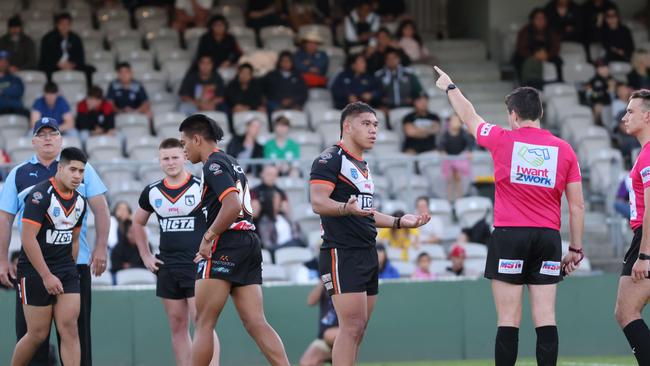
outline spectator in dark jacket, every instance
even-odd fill
[[[22,70],[36,69],[37,64],[36,55],[36,46],[33,40],[23,32],[23,26],[21,18],[18,16],[13,16],[8,21],[8,33],[4,35],[0,38],[0,49],[8,51],[10,53],[9,58],[10,70],[14,72]]]
[[[422,91],[422,87],[417,77],[412,73],[403,67],[400,63],[400,54],[398,50],[394,49],[388,49],[386,53],[385,67],[377,72],[375,75],[381,83],[383,88],[383,97],[381,103],[382,107],[391,109],[406,106],[411,106],[416,97],[420,95]]]
[[[118,63],[116,69],[118,78],[109,84],[106,98],[112,102],[117,113],[140,113],[145,114],[151,118],[151,105],[144,87],[141,83],[133,78],[133,73],[130,64],[126,62]]]
[[[367,62],[365,58],[362,54],[356,54],[348,57],[345,70],[340,73],[336,76],[331,88],[334,103],[336,108],[343,109],[349,103],[361,101],[377,107],[382,96],[382,87],[377,78],[367,72]]]
[[[77,70],[87,72],[83,44],[81,38],[75,33],[71,31],[71,25],[72,19],[69,13],[63,13],[55,16],[55,29],[46,34],[41,41],[39,69],[47,73],[49,78],[54,71],[61,70]]]
[[[531,11],[528,24],[521,29],[517,35],[516,48],[513,58],[513,63],[518,73],[521,74],[522,66],[527,59],[533,57],[536,51],[542,46],[546,50],[547,60],[555,64],[558,71],[558,75],[560,75],[562,62],[559,56],[561,41],[560,35],[548,26],[546,14],[541,8],[536,8]]]
[[[211,55],[214,63],[218,68],[226,68],[236,64],[242,54],[242,52],[234,36],[228,32],[229,23],[223,15],[215,15],[210,20],[208,27],[208,31],[200,39],[196,59],[203,55]]]
[[[287,51],[280,52],[275,70],[266,75],[265,80],[265,88],[268,101],[269,111],[272,112],[277,109],[287,109],[302,110],[303,106],[307,99],[308,91],[304,81],[301,76],[295,69],[291,52]]]
[[[414,102],[414,111],[403,118],[402,125],[403,123],[404,140],[403,151],[408,154],[417,154],[436,150],[437,137],[441,129],[441,125],[439,116],[433,113],[428,110],[428,96],[423,92]]]
[[[179,95],[181,99],[180,112],[188,115],[193,114],[199,111],[213,111],[218,109],[226,111],[226,107],[224,101],[224,84],[221,77],[214,67],[213,59],[208,55],[203,55],[198,58],[197,63],[190,68],[184,77],[180,88]]]
[[[132,229],[132,212],[128,203],[122,201],[117,203],[114,209],[114,212],[125,209],[118,206],[124,206],[128,210],[129,218],[118,222],[117,235],[118,239],[117,243],[111,252],[111,272],[114,273],[122,269],[137,268],[145,268],[138,251],[135,238],[134,232]]]
[[[377,244],[376,247],[378,258],[378,262],[379,264],[378,269],[379,275],[379,279],[396,279],[400,277],[398,270],[393,266],[387,256],[386,247],[382,244]]]
[[[559,33],[563,41],[568,41],[581,43],[585,43],[583,30],[581,8],[571,0],[551,0],[544,9],[547,17],[550,28]]]
[[[0,49],[0,114],[20,114],[25,116],[29,116],[29,111],[25,109],[22,102],[22,98],[24,91],[24,86],[22,80],[18,77],[12,74],[9,62],[10,56],[9,52]]]
[[[103,98],[103,92],[101,88],[93,85],[89,90],[86,98],[77,104],[76,128],[80,133],[82,140],[86,140],[90,136],[95,136],[107,134],[112,135],[116,133],[114,117],[115,112],[111,103]]]
[[[264,148],[257,140],[262,128],[262,122],[257,119],[251,119],[246,124],[245,134],[242,136],[234,136],[227,146],[226,153],[234,157],[240,161],[248,159],[256,159],[264,157]],[[248,173],[253,172],[256,176],[259,170],[259,166],[252,167],[242,162],[241,166]]]
[[[585,35],[585,40],[591,43],[596,41],[596,36],[598,28],[600,28],[604,22],[606,10],[612,7],[616,7],[615,3],[609,0],[586,0],[582,6],[582,12],[583,24]]]
[[[251,64],[245,63],[239,66],[237,77],[228,84],[225,95],[226,101],[230,109],[233,113],[251,110],[266,111],[264,103],[263,87],[260,81],[253,77],[253,68]]]
[[[368,66],[367,66],[369,74],[375,74],[376,72],[384,67],[386,51],[390,48],[398,50],[400,57],[400,63],[404,66],[410,65],[411,61],[404,51],[402,51],[398,41],[393,38],[390,31],[386,28],[380,28],[377,32],[375,36],[371,41],[369,46],[364,51],[367,61]]]
[[[605,51],[605,56],[608,62],[617,61],[630,62],[631,56],[634,49],[634,43],[630,29],[621,23],[620,16],[616,7],[609,7],[605,13],[605,20],[603,25],[597,30],[597,40],[601,42]]]
[[[329,56],[323,51],[319,49],[323,42],[321,36],[316,32],[310,31],[301,36],[301,45],[294,55],[294,65],[296,69],[302,76],[305,82],[308,87],[325,87],[327,83],[327,74],[329,63]]]
[[[650,52],[643,49],[637,49],[632,56],[632,70],[627,76],[629,86],[634,90],[650,88]]]

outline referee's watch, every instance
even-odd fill
[[[650,255],[643,253],[639,253],[638,258],[640,260],[650,260]]]
[[[454,84],[452,83],[448,85],[446,89],[446,90],[447,95],[449,91],[452,90],[457,89],[457,86]]]

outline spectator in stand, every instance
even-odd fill
[[[411,279],[424,280],[433,280],[436,276],[431,272],[430,268],[432,260],[429,254],[425,252],[421,252],[417,257],[416,262],[416,271],[412,274]]]
[[[382,84],[383,94],[381,105],[383,109],[391,109],[399,107],[412,106],[414,101],[423,91],[422,87],[417,77],[400,64],[400,53],[395,49],[387,49],[386,54],[385,65],[383,69],[378,71],[375,75]]]
[[[208,26],[209,31],[202,35],[199,42],[196,58],[198,60],[201,56],[208,55],[212,57],[213,63],[217,68],[221,69],[231,67],[235,65],[241,56],[242,52],[235,37],[229,33],[229,24],[226,18],[221,15],[214,15],[210,20]]]
[[[179,112],[189,115],[202,111],[227,110],[224,101],[224,82],[214,66],[213,59],[208,54],[198,57],[196,64],[191,67],[183,78],[179,92],[181,103],[179,108]]]
[[[631,168],[633,162],[632,158],[632,154],[634,150],[640,148],[641,146],[637,139],[633,136],[627,133],[627,129],[624,122],[622,118],[618,120],[618,123],[613,132],[612,138],[615,142],[615,146],[620,150],[626,165]]]
[[[412,62],[419,63],[430,63],[433,61],[429,51],[423,43],[422,38],[418,32],[414,21],[410,19],[406,19],[400,23],[396,32],[396,37],[402,50],[406,53]]]
[[[226,153],[236,158],[240,162],[243,169],[248,173],[252,172],[255,176],[260,169],[258,165],[252,166],[241,162],[242,160],[253,159],[260,159],[264,157],[264,148],[257,140],[262,128],[262,122],[257,119],[251,119],[246,124],[245,134],[242,136],[237,135],[233,137],[227,146]]]
[[[548,61],[554,63],[558,72],[558,77],[561,81],[561,70],[562,62],[559,56],[561,41],[560,35],[548,26],[546,14],[541,8],[534,8],[529,15],[529,22],[518,32],[515,53],[513,57],[513,64],[521,77],[522,68],[524,61],[534,55],[535,51],[539,49],[540,45],[545,48]]]
[[[451,262],[451,266],[446,268],[446,274],[453,276],[460,276],[469,275],[466,270],[464,264],[466,256],[466,252],[464,248],[460,245],[456,244],[451,249],[449,253],[448,258]]]
[[[93,70],[86,67],[84,49],[82,40],[75,32],[71,31],[72,16],[68,13],[62,13],[55,16],[55,29],[44,35],[41,41],[39,69],[47,73],[49,79],[52,73],[58,70],[77,70],[85,72],[88,78]]]
[[[435,217],[432,217],[428,223],[419,228],[420,240],[420,244],[440,244],[442,235],[444,230],[443,223]],[[416,199],[415,207],[418,214],[431,214],[430,207],[429,208],[430,202],[429,198],[425,196],[421,196]]]
[[[259,30],[264,27],[285,24],[284,18],[287,10],[280,7],[284,5],[275,0],[248,0],[245,13],[246,21],[246,26],[254,29],[258,40],[258,46],[261,46],[261,42],[259,38]]]
[[[108,240],[108,247],[110,251],[117,245],[119,238],[118,232],[123,228],[125,222],[131,219],[132,215],[132,211],[128,203],[124,201],[120,201],[115,204],[111,213],[110,222],[110,226]]]
[[[261,239],[263,247],[269,250],[273,255],[278,248],[295,246],[302,247],[306,246],[305,242],[301,237],[302,235],[299,226],[291,220],[289,216],[283,213],[282,209],[283,203],[283,197],[279,192],[275,191],[271,193],[270,200],[264,202],[271,205],[261,209],[268,213],[261,215],[257,220],[256,227]]]
[[[10,65],[9,61],[10,57],[10,53],[4,50],[0,50],[0,115],[5,114],[19,114],[28,117],[29,115],[29,111],[25,109],[22,102],[22,98],[24,93],[24,86],[21,79],[10,71]]]
[[[295,161],[300,159],[300,145],[295,141],[288,137],[290,129],[290,120],[284,116],[278,116],[274,122],[274,138],[267,141],[264,146],[264,158],[268,159],[275,160],[281,175],[289,175],[298,176],[299,172],[298,167],[288,162],[289,161]]]
[[[403,151],[408,154],[413,155],[436,150],[437,137],[440,132],[440,118],[436,114],[429,111],[428,106],[428,97],[424,92],[414,100],[414,111],[408,114],[403,118],[402,125],[404,140]]]
[[[181,32],[190,27],[205,27],[211,9],[213,4],[213,0],[175,0],[174,5],[174,18],[172,24],[173,28]]]
[[[327,74],[329,63],[329,58],[327,54],[318,48],[323,42],[321,37],[316,31],[309,31],[302,35],[300,48],[294,53],[294,65],[298,73],[301,74],[306,84],[309,88],[320,87],[325,87],[327,83]]]
[[[597,30],[603,25],[606,10],[612,7],[616,7],[615,3],[609,0],[586,0],[582,6],[582,14],[585,36],[584,38],[590,43],[597,42]]]
[[[602,112],[604,107],[611,105],[611,95],[615,93],[616,85],[615,79],[611,76],[607,61],[603,59],[600,59],[595,62],[596,69],[596,73],[593,78],[589,80],[585,87],[585,94],[588,103],[591,107],[597,124],[603,125],[609,122],[609,118],[605,119]]]
[[[544,63],[548,61],[548,53],[545,46],[541,44],[537,44],[533,49],[532,56],[527,58],[523,63],[521,71],[521,85],[533,87],[541,91],[545,83],[544,78]]]
[[[227,105],[233,113],[244,111],[254,110],[266,112],[264,102],[263,87],[261,82],[257,79],[253,77],[253,68],[251,64],[245,63],[239,66],[236,78],[231,81],[226,88],[225,97]]]
[[[338,320],[331,296],[328,295],[327,290],[320,280],[308,294],[307,303],[310,306],[319,305],[318,324],[318,336],[308,347],[300,359],[299,366],[322,366],[331,359],[331,351],[336,337],[339,331],[338,324]]]
[[[397,20],[400,16],[406,12],[406,5],[404,0],[376,0],[377,6],[376,13],[380,15],[383,23],[389,23]]]
[[[634,90],[650,88],[650,52],[644,49],[637,49],[633,54],[631,63],[632,67],[631,72],[627,76],[629,86]]]
[[[302,77],[295,69],[292,54],[288,51],[282,51],[279,56],[275,70],[267,74],[264,80],[266,95],[268,99],[268,108],[270,113],[278,109],[283,109],[302,110],[307,99],[308,93],[307,87]]]
[[[376,247],[378,258],[378,265],[379,279],[396,279],[400,278],[400,275],[396,268],[393,266],[387,256],[386,247],[382,243],[377,243]]]
[[[360,101],[364,102],[373,106],[377,106],[382,96],[381,92],[382,88],[380,83],[374,76],[367,72],[367,62],[365,58],[362,54],[355,54],[347,57],[345,70],[338,74],[333,81],[331,88],[335,108],[342,109],[349,103]]]
[[[36,46],[33,40],[23,32],[23,24],[20,16],[16,15],[8,19],[8,32],[0,38],[0,49],[5,50],[9,52],[9,69],[14,73],[21,70],[29,70],[36,69],[37,64],[36,51]]]
[[[633,91],[627,84],[623,83],[617,83],[614,98],[611,105],[611,116],[616,125],[619,123],[625,113],[626,113],[627,105],[629,103],[629,99]],[[612,131],[612,128],[609,130]]]
[[[47,117],[56,121],[59,125],[60,132],[64,135],[74,136],[78,135],[78,131],[74,127],[74,119],[69,105],[63,96],[59,95],[59,92],[57,84],[52,82],[47,82],[43,88],[44,95],[36,99],[32,105],[31,116],[31,127],[33,128],[34,124],[43,117]]]
[[[621,22],[619,13],[617,7],[609,7],[605,13],[605,22],[597,29],[597,39],[602,45],[605,51],[605,57],[609,62],[616,61],[630,62],[632,54],[635,48],[634,43],[630,29]]]
[[[563,41],[568,41],[581,43],[585,43],[582,21],[582,17],[580,11],[580,7],[572,0],[551,0],[544,9],[548,20],[549,26],[557,32],[559,33]]]
[[[458,115],[453,114],[447,122],[447,130],[441,135],[440,147],[441,153],[447,156],[442,165],[443,174],[447,180],[447,187],[448,199],[452,202],[463,196],[463,189],[462,178],[469,176],[471,152],[474,144],[472,136],[464,129],[461,121]]]
[[[116,205],[125,205],[129,213],[128,219],[118,222],[117,235],[118,238],[117,243],[111,252],[111,272],[115,274],[118,270],[133,268],[145,268],[138,251],[132,226],[132,211],[128,203],[121,201]]]
[[[373,12],[371,1],[367,0],[361,0],[356,3],[355,8],[345,17],[344,24],[346,47],[348,48],[361,45],[366,45],[369,41],[379,29],[381,20],[379,15]]]
[[[377,241],[385,245],[396,248],[401,249],[402,253],[402,261],[409,261],[409,249],[412,248],[418,249],[420,244],[419,239],[419,229],[415,228],[382,228],[378,230]],[[404,212],[398,210],[391,215],[394,217],[400,217],[404,215]]]
[[[77,104],[76,127],[83,142],[90,136],[111,135],[116,135],[114,116],[114,112],[112,104],[103,98],[103,90],[99,87],[93,85],[89,90],[86,98]]]
[[[106,98],[112,102],[117,113],[139,113],[146,114],[150,119],[152,116],[151,109],[151,105],[144,87],[140,82],[134,79],[130,64],[126,62],[121,62],[116,66],[117,79],[109,84]]]
[[[400,63],[404,66],[410,65],[411,60],[401,48],[399,42],[393,39],[390,31],[386,28],[380,28],[364,52],[367,59],[368,68],[368,72],[373,75],[384,67],[386,54],[387,50],[392,49],[397,50],[400,56]]]
[[[253,210],[253,215],[256,225],[262,217],[269,217],[273,215],[273,200],[276,193],[280,198],[280,203],[277,212],[288,217],[291,215],[290,207],[286,193],[282,189],[277,186],[277,182],[279,175],[279,169],[274,165],[269,164],[264,166],[260,174],[261,184],[251,189],[251,203]]]
[[[616,212],[620,214],[623,218],[630,219],[629,189],[628,184],[627,173],[620,183],[616,194],[616,198],[613,205]]]

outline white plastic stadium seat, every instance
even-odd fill
[[[447,257],[444,250],[442,246],[437,244],[422,244],[419,249],[415,249],[419,253],[424,252],[428,254],[431,258],[435,260],[439,259],[442,260],[447,258]]]
[[[234,132],[239,135],[243,135],[245,133],[246,123],[253,119],[257,119],[261,121],[262,131],[267,130],[268,128],[268,121],[267,114],[257,111],[245,111],[241,112],[233,113],[233,124]]]
[[[443,260],[432,260],[430,267],[430,271],[435,275],[439,275],[438,276],[447,274],[447,268],[452,266],[452,262],[450,261],[445,259]]]
[[[270,251],[266,249],[262,249],[262,261],[264,264],[265,265],[273,265],[272,258]]]
[[[481,244],[477,243],[466,243],[462,245],[465,250],[466,254],[466,258],[486,258],[487,256],[487,249],[486,245]]]
[[[465,269],[469,273],[474,273],[483,274],[485,270],[486,259],[484,258],[480,258],[482,259],[467,259],[464,264]]]
[[[6,142],[7,150],[12,160],[18,162],[26,160],[31,157],[35,153],[32,146],[31,137],[19,137],[17,138],[10,139]]]
[[[429,199],[429,208],[432,218],[435,217],[441,221],[444,227],[447,227],[453,224],[452,219],[452,209],[451,205],[448,200],[444,199]]]
[[[316,133],[306,131],[302,131],[291,131],[288,137],[295,141],[299,144],[300,148],[301,157],[306,158],[310,158],[314,157],[318,155],[323,151],[323,147],[322,140],[320,135]]]
[[[262,267],[262,277],[264,281],[287,281],[287,274],[284,267],[278,265],[268,264],[264,263]]]
[[[416,269],[416,265],[413,263],[409,262],[393,261],[392,264],[397,270],[400,275],[401,278],[407,278],[412,276]]]
[[[466,197],[458,199],[455,203],[454,206],[456,214],[462,227],[472,227],[479,220],[485,217],[488,222],[491,221],[491,216],[488,212],[492,210],[492,203],[490,199],[483,197],[474,196],[472,197]]]
[[[22,137],[26,134],[29,127],[29,122],[26,116],[19,115],[8,114],[6,115],[0,115],[0,134],[7,140],[11,138],[18,137]]]
[[[86,149],[91,159],[96,159],[108,160],[122,157],[121,141],[115,136],[102,135],[104,136],[97,136],[89,137],[86,142]]]
[[[95,276],[91,276],[91,282],[92,286],[112,286],[113,284],[112,276],[111,276],[110,272],[106,271],[99,277]]]
[[[292,212],[294,218],[299,224],[301,228],[304,233],[308,234],[312,232],[321,232],[321,226],[320,217],[314,213],[310,203],[298,204]]]
[[[595,193],[599,193],[604,196],[610,195],[620,181],[619,177],[623,171],[623,159],[620,150],[609,148],[590,152],[588,159],[589,172],[591,177],[597,177],[597,179],[589,179],[590,190]]]
[[[585,62],[565,62],[562,67],[562,71],[565,82],[576,83],[585,82],[594,76],[595,70],[593,66]]]
[[[134,166],[125,159],[108,160],[102,157],[102,162],[107,162],[107,164],[101,164],[96,166],[97,169],[103,180],[110,190],[118,186],[125,181],[133,181],[135,177],[134,170]],[[160,169],[157,165],[158,170],[160,171]],[[104,156],[103,154],[99,156]]]
[[[131,268],[127,269],[123,269],[116,272],[116,285],[147,285],[156,283],[156,276],[152,273],[146,269],[140,268]]]
[[[299,130],[305,130],[309,128],[307,116],[305,112],[294,110],[278,110],[273,113],[271,119],[273,124],[278,117],[283,116],[287,118],[290,122],[292,130],[298,129]]]
[[[128,138],[127,151],[131,159],[141,161],[150,159],[158,155],[158,148],[161,141],[157,138],[146,135],[144,136],[133,137],[129,139]]]
[[[55,71],[52,75],[52,80],[56,83],[81,82],[85,82],[85,75],[83,72],[74,70],[61,70]]]
[[[149,135],[149,122],[147,117],[145,114],[137,113],[121,113],[116,115],[115,120],[115,124],[118,129],[123,132],[125,136],[129,137]]]
[[[313,258],[313,253],[308,248],[298,247],[287,247],[283,248],[280,248],[275,251],[275,264],[279,265],[296,264],[301,264],[310,260]]]

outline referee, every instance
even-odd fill
[[[650,298],[650,282],[648,278],[650,267],[650,243],[647,230],[650,225],[650,215],[645,215],[645,209],[650,203],[650,143],[650,90],[643,89],[634,92],[631,97],[623,120],[627,133],[635,137],[642,146],[641,150],[628,178],[631,182],[630,199],[630,224],[634,234],[632,242],[623,262],[623,268],[619,283],[615,314],[616,318],[630,345],[639,365],[650,365],[650,330],[640,314]]]
[[[12,169],[0,193],[0,282],[6,286],[13,287],[11,279],[16,277],[8,263],[8,251],[13,221],[17,217],[20,230],[26,196],[34,185],[47,180],[55,175],[62,146],[62,139],[56,120],[44,116],[34,125],[32,143],[36,154],[29,160],[18,165]],[[91,254],[89,243],[87,242],[85,220],[81,230],[79,253],[77,259],[77,268],[80,278],[81,294],[81,307],[78,322],[81,347],[81,365],[88,366],[92,364],[90,319],[91,307],[91,272],[98,277],[106,270],[107,241],[110,222],[108,206],[104,194],[107,190],[91,164],[87,164],[82,183],[77,190],[88,200],[88,204],[95,217],[96,231],[95,247]],[[47,339],[36,352],[30,365],[47,365],[49,356],[49,339]],[[16,331],[17,339],[22,338],[27,329],[22,307],[17,300],[16,313]]]
[[[498,319],[498,327],[495,345],[495,366],[515,366],[518,349],[518,339],[524,285],[528,286],[533,320],[537,335],[537,365],[556,365],[558,353],[558,335],[555,316],[556,287],[562,276],[562,270],[568,274],[574,271],[583,257],[582,238],[584,219],[584,207],[580,172],[576,156],[570,145],[540,127],[542,104],[538,91],[528,87],[517,88],[507,96],[505,102],[508,113],[509,131],[485,122],[476,112],[473,106],[463,95],[447,74],[435,66],[439,76],[436,86],[447,93],[451,105],[481,146],[489,150],[493,158],[496,184],[494,215],[494,231],[489,241],[485,277],[491,280]],[[565,190],[569,204],[571,243],[568,253],[563,260],[560,234],[561,198]]]

